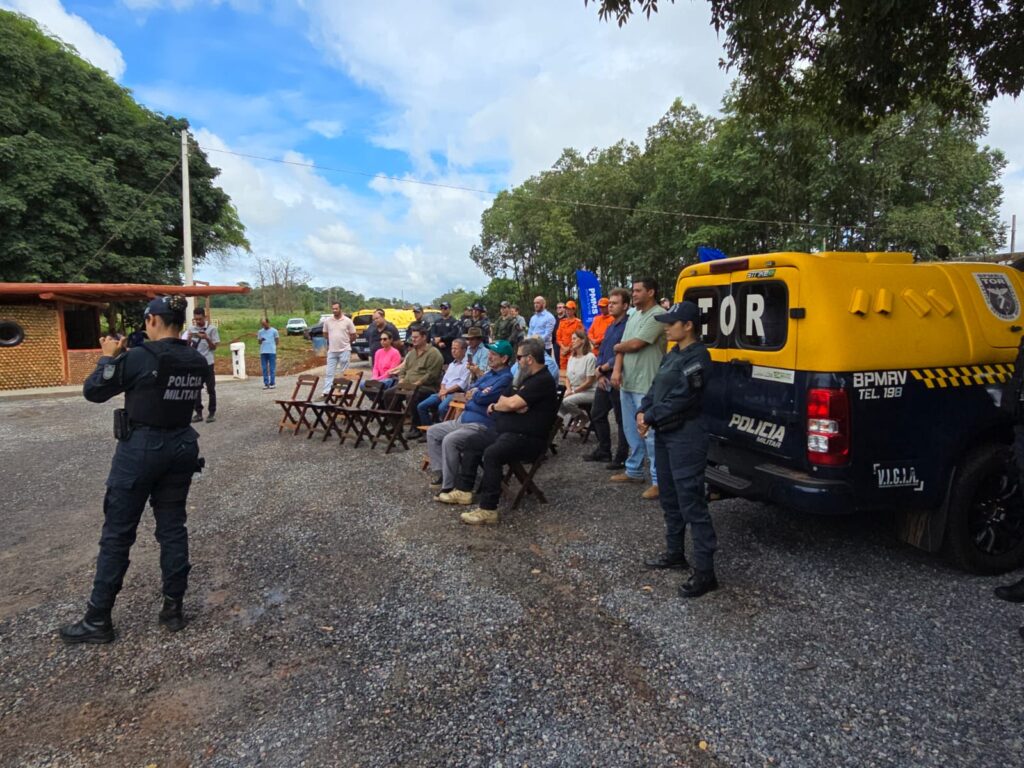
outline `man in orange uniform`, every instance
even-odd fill
[[[568,359],[572,353],[571,346],[572,337],[577,329],[583,329],[583,325],[580,319],[576,317],[577,304],[570,300],[565,303],[565,314],[559,322],[556,332],[556,339],[560,350],[559,361],[560,370],[565,371]]]
[[[591,325],[588,331],[588,337],[591,342],[595,356],[598,354],[601,342],[605,335],[607,328],[614,322],[614,318],[609,315],[607,307],[609,302],[608,298],[602,297],[598,302],[598,315],[593,318]]]

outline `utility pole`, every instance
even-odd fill
[[[1016,222],[1016,215],[1014,214],[1011,218],[1010,252],[1011,254],[1015,253],[1015,244]]]
[[[188,286],[194,284],[193,271],[190,201],[189,167],[188,162],[188,131],[183,129],[181,133],[182,202],[183,234],[184,284]],[[188,302],[186,324],[190,323],[195,302],[194,298],[190,296]]]

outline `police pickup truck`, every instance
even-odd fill
[[[1008,571],[1024,561],[1024,501],[1011,457],[1012,422],[999,406],[1024,325],[1021,306],[1024,284],[1018,270],[1001,265],[941,262],[915,264],[911,253],[778,253],[728,258],[685,267],[679,275],[675,298],[695,301],[702,311],[702,334],[716,368],[704,402],[712,438],[706,479],[710,488],[724,494],[772,501],[789,508],[812,513],[841,514],[875,511],[893,511],[900,539],[929,551],[944,551],[955,565],[975,573]]]

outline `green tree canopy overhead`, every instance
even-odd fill
[[[1003,93],[1017,97],[1024,88],[1024,59],[1019,50],[1024,35],[1024,3],[1014,0],[829,0],[709,0],[715,31],[725,32],[726,65],[737,67],[742,84],[741,95],[753,110],[768,110],[789,102],[780,95],[795,91],[801,102],[811,102],[847,122],[882,118],[924,100],[935,104],[945,113],[976,113],[978,106]],[[583,0],[598,6],[601,19],[615,19],[621,27],[637,8],[648,17],[658,10],[658,0]]]
[[[46,36],[30,18],[0,10],[0,174],[0,281],[180,282],[183,247],[181,212],[180,135],[189,125],[184,119],[162,116],[145,109],[105,73],[79,58],[72,48]],[[194,261],[237,248],[249,249],[243,227],[226,193],[212,183],[219,172],[193,142],[189,162]]]
[[[681,267],[695,259],[697,246],[710,245],[733,255],[785,250],[910,250],[922,259],[985,255],[1002,243],[998,217],[1001,190],[997,179],[1006,162],[1000,152],[976,145],[987,129],[984,118],[973,115],[948,117],[933,105],[922,105],[883,120],[870,130],[817,120],[798,110],[755,116],[742,112],[734,99],[727,99],[722,118],[711,118],[677,101],[648,133],[644,148],[623,142],[585,155],[568,148],[553,167],[500,194],[482,215],[480,240],[470,255],[488,276],[513,279],[521,301],[539,292],[551,299],[574,295],[576,268],[596,271],[605,286],[626,285],[631,278],[652,274],[669,294]]]

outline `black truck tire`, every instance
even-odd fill
[[[950,494],[944,542],[945,553],[953,565],[968,572],[982,574],[1002,573],[1018,567],[1024,559],[1024,503],[1019,474],[1008,446],[997,444],[986,444],[973,449],[959,465]]]

